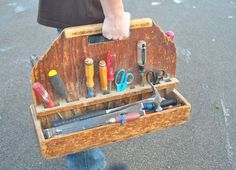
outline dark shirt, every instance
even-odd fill
[[[38,14],[38,18],[37,20],[39,24],[56,28],[62,28],[62,29],[67,27],[74,26],[84,25],[96,23],[102,23],[104,19],[104,16],[100,1],[101,0],[39,0]]]

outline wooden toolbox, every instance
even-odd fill
[[[98,43],[91,43],[87,40],[92,36],[101,35],[102,24],[97,24],[85,26],[75,27],[65,29],[41,58],[32,70],[32,76],[31,83],[40,82],[48,92],[53,101],[59,104],[52,108],[44,108],[42,104],[36,96],[32,89],[33,101],[35,102],[30,107],[35,129],[41,150],[43,156],[47,159],[60,157],[80,151],[116,142],[125,140],[151,132],[157,131],[169,127],[185,123],[189,116],[191,106],[183,96],[174,89],[181,83],[175,78],[176,72],[176,48],[174,43],[150,18],[131,20],[131,34],[129,38],[125,40],[100,42]],[[166,110],[145,115],[131,122],[127,122],[122,125],[118,123],[108,124],[64,135],[57,135],[47,139],[44,137],[43,130],[51,127],[51,122],[59,119],[56,112],[60,112],[64,118],[70,118],[72,115],[72,109],[78,114],[86,114],[92,107],[98,110],[104,109],[105,104],[123,100],[128,103],[132,103],[152,96],[152,91],[151,86],[147,83],[143,86],[140,85],[141,78],[137,62],[137,41],[142,40],[146,41],[147,55],[145,70],[163,70],[171,76],[171,81],[159,83],[155,86],[163,97],[174,97],[178,102],[177,106]],[[116,55],[116,70],[123,68],[127,71],[133,73],[135,77],[133,83],[122,92],[116,92],[114,85],[110,94],[102,95],[100,87],[98,69],[98,64],[100,60],[106,60],[106,56],[108,51]],[[67,102],[57,96],[53,90],[48,79],[48,72],[52,69],[57,70],[65,85],[69,98],[69,102]],[[84,63],[86,56],[94,59],[94,85],[96,97],[86,98],[86,81]]]

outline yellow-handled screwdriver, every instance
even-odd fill
[[[86,58],[85,61],[85,71],[86,79],[87,93],[87,97],[94,97],[94,79],[93,81],[94,73],[94,66],[93,59],[91,58]]]
[[[102,59],[99,63],[99,73],[101,88],[103,94],[106,94],[108,90],[108,86],[107,73],[107,69],[106,62],[103,60]]]

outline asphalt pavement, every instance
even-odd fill
[[[133,18],[150,17],[165,31],[172,29],[175,33],[175,41],[178,53],[177,78],[181,81],[181,85],[178,89],[187,99],[191,103],[192,107],[190,118],[186,124],[146,135],[130,140],[109,145],[103,147],[107,160],[107,170],[146,170],[236,170],[236,117],[235,113],[236,107],[236,81],[235,77],[236,69],[236,0],[160,0],[156,1],[146,0],[124,0],[125,7],[131,14]],[[30,80],[31,65],[28,57],[33,54],[42,55],[49,47],[57,35],[55,29],[42,26],[36,23],[37,16],[38,0],[0,0],[0,107],[0,170],[29,169],[67,169],[64,158],[45,160],[41,156],[29,111],[29,107],[32,102]]]

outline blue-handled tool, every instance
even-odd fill
[[[124,91],[127,86],[132,83],[134,79],[134,75],[131,73],[126,73],[125,69],[120,69],[116,74],[115,79],[116,91],[119,92]],[[120,78],[118,81],[119,76]]]

